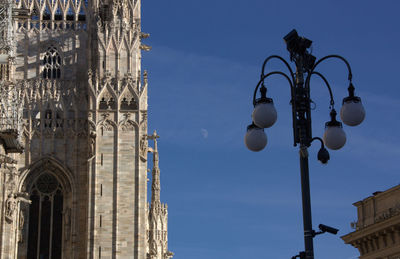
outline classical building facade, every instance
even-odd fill
[[[114,258],[167,259],[174,255],[168,250],[167,229],[168,212],[167,205],[160,202],[160,173],[158,162],[157,134],[147,135],[147,91],[148,87],[147,72],[141,72],[141,51],[150,49],[141,41],[149,35],[141,32],[141,0],[14,0],[14,7],[27,12],[28,16],[15,16],[12,23],[14,48],[9,64],[1,67],[2,82],[15,92],[15,98],[21,102],[19,138],[25,149],[21,154],[2,148],[0,155],[0,252],[1,258],[57,259],[62,258]],[[152,193],[151,202],[147,202],[148,152],[153,153],[153,164],[151,189]],[[149,148],[148,142],[153,140],[154,146]]]
[[[358,249],[360,254],[360,259],[400,259],[400,185],[396,186],[383,192],[375,192],[372,196],[353,204],[357,207],[358,221],[351,224],[355,229],[355,231],[342,237],[346,244],[349,244]]]

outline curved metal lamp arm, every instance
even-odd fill
[[[268,57],[267,57],[263,63],[262,68],[261,75],[261,79],[264,75],[264,74],[267,62],[272,59],[278,59],[282,61],[285,64],[289,71],[292,78],[292,81],[295,82],[295,79],[293,71],[290,66],[288,62],[283,58],[277,55],[272,55]]]
[[[313,74],[317,74],[319,76],[324,80],[328,87],[331,97],[331,105],[333,106],[334,103],[333,98],[332,92],[330,87],[327,81],[321,73],[315,72],[314,71],[319,64],[324,61],[328,59],[335,58],[337,58],[341,60],[346,64],[348,71],[348,79],[350,82],[351,84],[352,78],[352,73],[351,68],[349,63],[346,59],[341,56],[337,55],[329,55],[322,58],[317,61],[309,72],[307,77],[305,81],[305,86],[309,88],[310,81]]]
[[[259,87],[264,81],[266,78],[272,75],[277,74],[284,76],[288,81],[290,85],[291,91],[292,96],[293,96],[294,90],[293,83],[289,77],[289,76],[284,73],[280,71],[274,71],[262,76],[256,87],[254,91],[253,100],[253,104],[255,107],[256,103],[256,97],[257,91]]]
[[[320,137],[315,137],[311,139],[310,144],[315,140],[319,140],[321,144],[321,148],[324,148],[325,147],[323,141]]]
[[[351,68],[349,63],[346,59],[339,55],[328,55],[318,60],[314,65],[310,72],[310,75],[307,77],[311,77],[310,76],[315,69],[322,61],[333,58],[337,58],[343,61],[346,65],[348,69],[348,80],[351,81],[352,81],[352,73]]]
[[[319,76],[325,83],[325,85],[327,86],[330,96],[330,100],[331,98],[330,103],[332,109],[334,105],[334,100],[332,91],[328,81],[327,80],[321,73],[314,71],[316,72],[312,72],[311,74],[315,74]]]
[[[323,164],[327,164],[330,158],[329,152],[326,149],[324,145],[324,143],[322,139],[318,137],[315,137],[311,139],[310,144],[315,140],[319,140],[321,143],[321,147],[318,153],[317,157],[319,161]],[[313,229],[313,236],[314,236],[320,233],[319,232],[315,232]]]

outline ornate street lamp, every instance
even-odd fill
[[[291,90],[291,100],[293,124],[294,146],[300,145],[300,160],[302,195],[305,251],[300,253],[302,258],[309,259],[314,259],[313,244],[313,238],[321,232],[315,232],[312,227],[308,159],[308,154],[307,150],[313,141],[317,140],[321,142],[321,148],[318,153],[318,160],[325,164],[329,159],[329,154],[325,147],[333,150],[337,150],[343,147],[346,142],[346,135],[343,129],[342,123],[336,119],[337,113],[334,107],[334,100],[331,88],[326,78],[320,73],[315,70],[318,65],[325,60],[334,58],[342,60],[346,64],[348,71],[349,88],[348,88],[349,96],[343,99],[343,103],[340,113],[340,117],[344,124],[351,126],[357,126],[365,119],[365,112],[360,98],[355,95],[355,89],[352,83],[352,75],[351,68],[346,59],[338,55],[329,55],[318,60],[307,50],[311,47],[312,41],[298,35],[296,30],[292,30],[289,34],[284,37],[290,56],[290,60],[296,64],[296,71],[294,73],[288,62],[280,56],[273,55],[265,59],[262,68],[261,77],[254,91],[253,100],[254,109],[252,115],[252,124],[248,126],[245,141],[246,146],[252,151],[260,151],[267,145],[267,137],[263,129],[273,126],[277,119],[277,112],[274,106],[272,99],[267,97],[266,79],[273,75],[280,75],[285,77],[289,83]],[[318,137],[312,137],[311,116],[310,81],[313,75],[319,76],[324,82],[329,91],[330,99],[330,120],[325,125],[325,132],[322,139]],[[288,69],[289,74],[279,71],[265,72],[267,63],[273,59],[277,59],[282,61]],[[261,97],[256,99],[258,89]]]

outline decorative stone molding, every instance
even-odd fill
[[[384,192],[377,192],[361,201],[354,203],[354,204],[358,209],[358,221],[355,225],[357,230],[342,237],[343,240],[347,243],[358,249],[360,254],[360,259],[387,258],[392,258],[393,255],[400,254],[400,206],[399,202],[400,188],[400,184]]]
[[[32,19],[17,18],[18,21],[16,31],[19,32],[35,32],[35,33],[51,31],[70,31],[74,32],[87,29],[86,22],[87,5],[88,1],[82,0],[49,1],[27,0],[16,1],[16,8],[21,8],[28,9]]]
[[[394,206],[395,207],[390,208],[385,211],[380,213],[380,214],[375,217],[375,223],[377,223],[391,218],[395,216],[400,215],[400,203],[399,203]]]

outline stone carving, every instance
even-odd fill
[[[126,74],[125,75],[122,82],[125,85],[132,85],[134,84],[134,80],[132,75],[133,74],[129,72]]]
[[[140,123],[142,132],[147,132],[147,113],[146,111],[142,111],[142,119]]]
[[[76,135],[87,136],[87,130],[81,127],[81,123],[77,122],[75,129],[75,122],[73,117],[65,117],[64,113],[68,112],[74,114],[78,110],[85,106],[85,98],[87,90],[85,90],[86,84],[82,84],[72,80],[49,80],[37,78],[33,79],[17,81],[17,85],[21,91],[21,98],[25,99],[24,108],[24,128],[28,137],[40,138],[42,137],[50,139],[54,137],[57,138],[63,138],[65,135],[70,136]]]
[[[7,176],[8,174],[8,179],[6,182],[6,187],[7,193],[11,194],[12,193],[16,192],[16,186],[18,178],[19,175],[17,170],[16,167],[13,166],[11,167],[6,166],[7,170],[8,168]]]
[[[174,255],[174,253],[170,251],[166,251],[168,252],[164,253],[164,258],[167,259],[172,258]]]
[[[400,214],[400,202],[393,207],[386,210],[375,217],[375,223],[377,223],[385,220]]]
[[[17,161],[14,159],[13,159],[10,157],[3,154],[0,154],[0,165],[7,164],[17,164]]]
[[[5,215],[6,219],[10,222],[12,222],[13,218],[13,215],[16,209],[17,204],[17,200],[15,199],[14,194],[9,194],[9,195],[6,201],[6,211]]]
[[[91,69],[88,69],[87,75],[88,77],[88,84],[91,85],[92,85],[93,75],[93,73]]]
[[[131,115],[130,113],[125,113],[124,116],[125,117],[124,120],[121,121],[120,126],[121,130],[124,131],[133,131],[135,129],[135,125],[133,121],[129,119]]]
[[[149,38],[150,36],[150,34],[148,33],[141,32],[140,34],[140,38],[143,39]]]
[[[158,254],[157,251],[157,246],[156,242],[152,239],[150,241],[150,250],[149,252],[150,258],[156,258],[157,254]]]
[[[20,193],[14,194],[16,193],[10,193],[6,201],[6,208],[5,217],[6,219],[10,224],[13,220],[13,218],[19,202],[29,203],[30,204],[31,202],[32,201],[27,198],[29,194],[25,193]]]
[[[107,118],[111,115],[108,113],[103,113],[102,115],[103,119],[100,121],[99,121],[98,125],[106,131],[112,131],[114,127],[112,126],[114,126],[111,120],[110,120]]]
[[[0,95],[0,103],[1,107],[0,112],[0,130],[4,130],[13,129],[18,130],[22,128],[22,121],[20,117],[23,105],[23,99],[21,99],[21,92],[20,94],[21,89],[17,84],[17,86],[12,83],[7,83],[1,80]]]
[[[91,131],[89,137],[89,154],[88,159],[90,160],[94,158],[96,153],[95,145],[96,143],[96,133],[95,131]]]
[[[149,51],[153,48],[150,46],[142,43],[140,46],[140,49],[145,51]]]
[[[85,31],[87,27],[83,25],[87,22],[77,19],[76,21],[75,19],[71,20],[68,16],[60,15],[56,12],[65,13],[77,12],[82,15],[84,14],[87,6],[87,1],[81,0],[64,0],[57,2],[57,9],[55,5],[56,1],[40,1],[40,8],[34,8],[31,14],[33,18],[34,17],[40,17],[46,16],[47,13],[51,20],[44,20],[36,19],[28,20],[23,18],[19,19],[16,30],[17,32],[32,33],[38,33],[41,31],[70,31],[75,32],[80,30]],[[24,1],[16,1],[16,8],[27,8],[24,6],[36,6],[36,1],[30,0]]]
[[[143,162],[147,161],[148,146],[148,142],[147,135],[143,135],[140,140],[140,149],[139,151],[140,157]]]
[[[104,74],[103,83],[105,85],[111,83],[112,77],[112,75],[110,71],[106,70]]]

